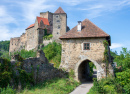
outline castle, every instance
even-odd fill
[[[10,43],[10,47],[9,52],[19,51],[19,50],[23,49],[27,50],[38,49],[38,48],[40,44],[44,44],[43,36],[45,35],[45,30],[46,30],[48,34],[52,34],[53,36],[52,41],[60,42],[62,45],[62,52],[60,68],[64,68],[67,71],[74,70],[75,74],[75,78],[77,81],[81,81],[85,79],[88,79],[90,73],[89,68],[89,63],[87,62],[94,62],[92,63],[96,66],[97,72],[97,79],[99,79],[103,78],[107,76],[107,72],[108,70],[110,75],[111,75],[115,74],[113,72],[113,67],[111,66],[112,62],[110,54],[110,50],[109,46],[111,46],[111,40],[110,35],[106,33],[90,21],[91,20],[86,19],[83,21],[78,21],[78,25],[73,28],[69,31],[68,32],[67,21],[67,15],[60,6],[54,13],[49,12],[49,11],[40,13],[40,17],[36,17],[35,23],[31,25],[26,29],[26,33],[22,34],[20,37],[16,38],[11,38]],[[105,61],[104,63],[104,54],[105,48],[103,42],[106,41],[107,41],[109,45],[108,45],[106,50],[108,51],[109,60],[109,64],[107,65]],[[107,69],[106,70],[106,65],[109,68]]]
[[[41,12],[40,15],[40,17],[36,17],[35,23],[31,25],[27,28],[25,30],[27,31],[24,33],[19,37],[13,38],[10,39],[10,47],[9,52],[11,52],[20,51],[21,49],[30,50],[34,49],[38,49],[38,48],[40,44],[45,44],[43,43],[44,39],[43,41],[43,37],[45,34],[45,29],[47,30],[47,34],[52,34],[53,36],[52,41],[61,42],[61,39],[60,41],[59,37],[64,34],[68,31],[67,20],[67,15],[61,7],[59,7],[54,13],[48,12],[50,11],[45,12]]]

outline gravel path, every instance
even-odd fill
[[[71,94],[87,94],[93,85],[93,82],[91,81],[89,82],[83,83],[76,88],[75,90],[70,93]],[[93,77],[95,78],[97,76],[97,72],[95,68],[94,71]]]
[[[88,83],[83,83],[79,86],[73,91],[69,94],[87,94],[88,93],[90,88],[93,86],[93,82],[86,82]]]

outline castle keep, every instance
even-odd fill
[[[67,29],[67,15],[61,7],[59,7],[54,13],[48,12],[50,11],[44,12],[42,12],[40,13],[40,17],[36,17],[35,23],[31,25],[27,28],[26,29],[25,33],[24,33],[19,37],[15,38],[11,38],[10,41],[10,47],[9,52],[21,51],[19,50],[23,49],[28,50],[37,49],[39,45],[44,43],[43,37],[45,34],[45,29],[47,30],[47,34],[52,34],[53,36],[52,41],[60,42],[62,41],[58,38],[62,35],[66,33]]]

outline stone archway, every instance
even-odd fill
[[[89,63],[92,61],[86,60],[84,61],[79,65],[78,70],[78,78],[80,82],[85,82],[92,81],[93,75],[92,76],[90,72],[90,68]],[[96,78],[97,78],[97,77],[96,76]]]
[[[95,60],[93,60],[85,56],[80,56],[81,59],[78,61],[78,63],[76,64],[76,66],[75,66],[75,80],[80,81],[83,77],[84,76],[84,73],[86,74],[88,74],[88,71],[87,70],[88,70],[88,65],[87,65],[87,62],[93,62],[94,65],[96,66],[96,70],[97,70],[97,80],[101,79],[104,76],[105,77],[105,71],[102,69],[101,65],[99,65]],[[86,75],[86,78],[87,78],[87,75]],[[85,67],[85,66],[87,66]],[[85,71],[85,72],[84,71]],[[84,73],[83,72],[84,72]]]

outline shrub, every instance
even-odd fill
[[[61,60],[61,44],[55,42],[51,42],[53,43],[50,43],[46,46],[42,48],[44,52],[46,57],[50,62],[50,63],[54,63],[55,68],[56,67],[59,67]]]
[[[0,93],[3,94],[16,94],[16,90],[15,89],[11,89],[13,88],[8,85],[7,88],[2,88],[4,89],[0,88]]]
[[[36,51],[32,50],[27,51],[27,50],[22,49],[21,51],[13,53],[15,54],[19,54],[21,57],[26,58],[32,57],[36,57]]]
[[[3,63],[0,63],[0,87],[2,87],[2,88],[7,86],[9,83],[12,76],[12,70],[13,72],[12,67],[9,60],[7,59],[3,59]]]

